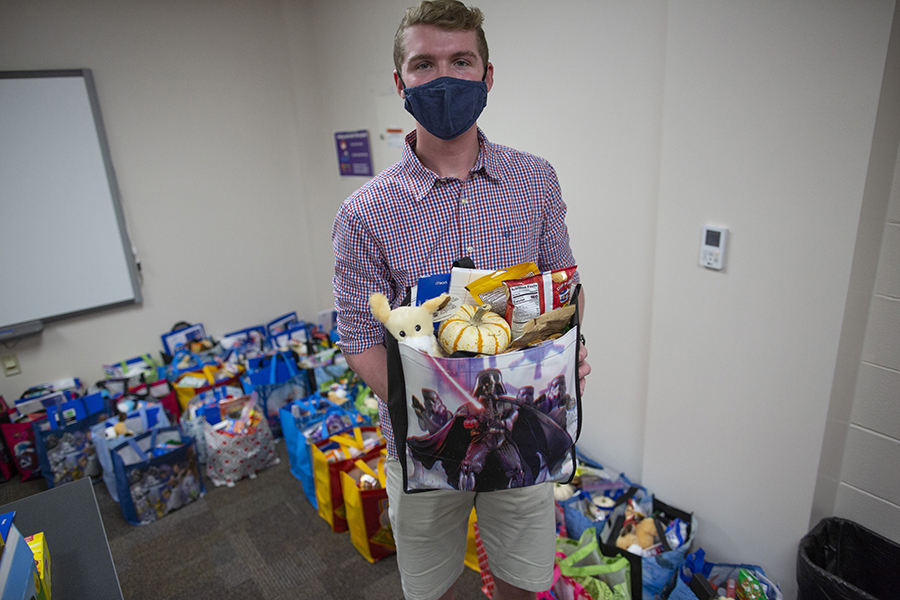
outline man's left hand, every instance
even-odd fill
[[[582,343],[579,350],[578,365],[578,375],[580,394],[583,396],[585,389],[585,377],[591,373],[591,367],[586,359],[588,354],[586,346]]]

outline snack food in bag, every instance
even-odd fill
[[[573,277],[577,267],[573,265],[565,268],[543,273],[539,275],[503,282],[508,290],[508,299],[504,316],[510,325],[513,340],[521,336],[526,323],[542,314],[568,305],[571,300],[576,283]]]

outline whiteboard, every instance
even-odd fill
[[[52,320],[113,306],[141,302],[138,274],[120,203],[119,195],[91,72],[85,70],[0,72],[0,340],[10,335],[18,324]]]

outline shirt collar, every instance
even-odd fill
[[[431,190],[440,177],[421,163],[414,151],[416,144],[417,134],[414,128],[406,137],[403,149],[401,163],[403,170],[408,175],[414,195],[416,201],[423,199]],[[477,131],[480,151],[475,163],[469,173],[480,173],[491,179],[502,180],[506,178],[504,162],[497,146],[489,141],[479,127]]]

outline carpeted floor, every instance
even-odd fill
[[[140,527],[127,524],[102,482],[93,486],[125,600],[304,600],[398,600],[403,598],[395,559],[390,557],[371,565],[354,549],[348,533],[334,533],[310,505],[298,480],[290,473],[284,442],[276,445],[281,462],[259,474],[255,480],[243,479],[234,488],[214,487],[205,476],[206,496],[155,522]],[[43,478],[21,482],[18,476],[0,485],[0,505],[48,489]],[[479,575],[466,567],[458,583],[456,598],[460,600],[483,600]]]

